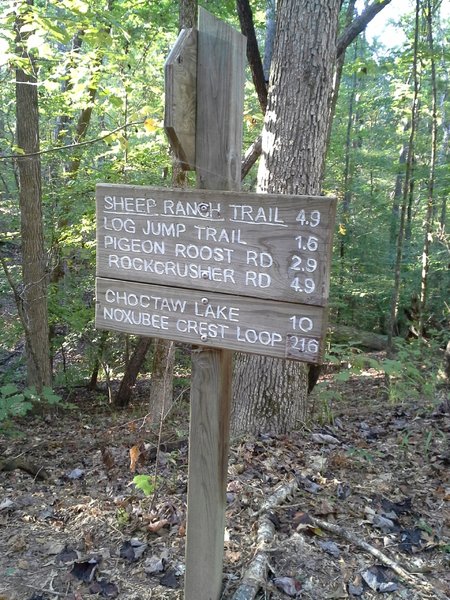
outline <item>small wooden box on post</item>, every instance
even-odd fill
[[[165,128],[173,150],[185,170],[197,171],[197,189],[163,189],[133,185],[97,184],[96,326],[104,329],[195,344],[192,357],[185,600],[218,600],[221,595],[232,378],[232,350],[313,363],[322,361],[327,322],[326,314],[336,199],[325,197],[241,193],[240,189],[245,57],[245,37],[200,7],[197,30],[183,30],[165,63],[166,95]]]

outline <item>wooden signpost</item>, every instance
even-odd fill
[[[314,363],[321,361],[325,333],[332,237],[336,206],[335,198],[241,193],[240,186],[245,50],[245,39],[240,33],[200,8],[198,30],[183,30],[166,62],[166,104],[165,127],[172,146],[184,169],[196,169],[198,190],[186,190],[103,184],[97,185],[97,246],[96,327],[194,344],[192,363],[185,600],[218,600],[221,594],[233,350]]]

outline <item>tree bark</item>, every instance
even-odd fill
[[[152,338],[143,337],[139,337],[134,350],[131,356],[124,375],[121,381],[118,391],[114,400],[114,405],[121,408],[126,407],[130,402],[137,377],[144,361],[149,348],[152,342]]]
[[[165,418],[171,407],[173,402],[173,373],[174,367],[175,345],[174,341],[168,340],[156,339],[154,347],[150,394],[149,411],[152,423],[159,424],[161,420]]]
[[[179,5],[179,29],[188,28],[192,28],[197,26],[197,0],[180,0]]]
[[[392,1],[390,0],[383,0],[380,2],[375,2],[369,6],[355,19],[347,26],[337,40],[336,53],[336,57],[340,58],[347,48],[352,42],[366,27],[371,20],[386,6]],[[252,146],[253,152],[246,152],[243,162],[243,174],[242,179],[247,173],[259,157],[260,153],[257,141]],[[331,119],[334,115],[334,111],[331,104],[330,107]],[[329,136],[331,129],[331,123],[329,123]],[[338,73],[337,78],[341,77]],[[337,93],[335,99],[337,102]],[[328,138],[326,144],[328,147]]]
[[[22,296],[23,308],[29,334],[26,344],[27,364],[27,383],[41,391],[43,386],[51,386],[51,376],[47,298],[47,279],[41,185],[41,168],[39,155],[16,159],[19,175],[19,199],[21,218],[22,264],[23,290]],[[16,68],[16,126],[17,144],[26,154],[39,152],[39,122],[38,93],[35,63],[32,56],[25,48],[26,34],[21,34],[22,19],[18,18],[16,24],[18,54],[28,61],[27,69]],[[23,5],[27,12],[33,5],[32,0],[28,0]]]
[[[283,0],[278,4],[277,27],[269,88],[268,104],[262,137],[262,153],[258,175],[258,190],[279,193],[306,194],[320,194],[327,139],[327,129],[336,54],[336,40],[340,0]],[[298,363],[253,355],[238,355],[236,359],[232,419],[233,435],[247,432],[270,431],[280,433],[293,429],[297,422],[304,420],[306,413],[307,381],[307,366]]]

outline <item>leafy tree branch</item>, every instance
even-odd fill
[[[93,144],[103,140],[120,131],[132,126],[141,125],[146,121],[143,120],[126,123],[96,138],[77,143],[70,144],[47,149],[36,152],[24,154],[13,154],[1,156],[0,160],[19,159],[43,155],[64,150],[69,150]]]

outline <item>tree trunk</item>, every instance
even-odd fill
[[[355,118],[354,111],[354,106],[357,89],[357,75],[354,71],[352,79],[348,109],[345,151],[344,172],[344,193],[342,206],[341,221],[344,227],[344,231],[340,240],[340,254],[342,275],[344,272],[345,245],[349,235],[350,215],[350,208],[352,195],[351,184],[352,179],[351,156],[351,151],[352,131]],[[354,61],[357,57],[357,46],[355,42],[355,46]],[[336,92],[334,88],[333,93],[333,100]]]
[[[450,121],[448,118],[448,114],[446,110],[446,103],[448,96],[449,81],[448,72],[445,72],[445,79],[446,87],[440,98],[440,106],[441,122],[442,138],[439,153],[437,160],[439,167],[445,168],[446,159],[448,152],[450,137]],[[445,232],[447,212],[447,195],[444,188],[442,195],[442,201],[439,219],[439,227],[442,234]],[[437,203],[434,208],[437,210]]]
[[[101,364],[102,357],[106,343],[109,333],[108,331],[103,331],[100,336],[100,337],[97,349],[97,353],[91,375],[89,383],[87,387],[89,390],[94,391],[97,389],[98,377]]]
[[[373,332],[360,330],[354,327],[335,324],[331,324],[329,328],[331,335],[332,344],[350,344],[355,347],[379,351],[387,349],[387,336]]]
[[[262,153],[258,175],[259,191],[299,194],[320,194],[326,148],[328,119],[336,54],[336,39],[340,0],[283,0],[278,3],[277,26],[269,87],[268,104],[262,138]],[[292,429],[298,421],[303,421],[306,413],[307,379],[307,366],[298,363],[252,355],[237,355],[235,369],[232,426],[233,433],[268,431],[281,433]]]
[[[344,48],[337,58],[333,86],[333,90],[330,108],[330,112],[328,124],[327,141],[327,148],[328,150],[331,137],[332,126],[336,109],[338,99],[344,64],[345,62],[346,48]],[[356,0],[350,0],[346,10],[345,23],[346,28],[350,26],[355,12],[355,8]]]
[[[390,254],[393,258],[395,254],[395,244],[398,234],[398,226],[400,207],[403,191],[403,181],[406,159],[408,154],[408,150],[406,142],[403,144],[399,154],[399,168],[396,177],[393,196],[393,200],[391,216],[390,233]],[[410,127],[410,122],[408,119],[403,128],[403,133],[406,134]]]
[[[265,77],[254,26],[252,11],[248,0],[237,0],[236,4],[242,33],[247,37],[247,58],[251,71],[254,85],[258,98],[261,109],[264,115],[267,105],[267,87]]]
[[[129,361],[124,375],[122,379],[116,396],[114,400],[114,406],[123,408],[127,406],[131,400],[133,389],[135,385],[137,377],[144,361],[149,348],[152,342],[152,338],[143,337],[139,337],[134,350]]]
[[[403,193],[397,242],[396,254],[394,270],[394,281],[392,293],[389,318],[388,337],[388,352],[392,351],[392,340],[396,332],[396,324],[400,294],[401,274],[407,205],[413,161],[414,151],[414,146],[418,115],[419,91],[418,60],[419,30],[419,20],[420,0],[416,0],[415,23],[414,54],[412,70],[413,82],[413,97],[411,109],[411,126],[408,147]]]
[[[43,386],[51,386],[51,377],[47,299],[47,280],[41,186],[41,168],[39,155],[17,158],[19,177],[19,196],[21,223],[23,294],[22,293],[23,310],[28,331],[26,336],[27,372],[27,384],[36,387],[39,392]],[[38,93],[35,64],[32,57],[25,48],[26,34],[19,33],[23,22],[19,17],[16,24],[18,53],[23,59],[28,61],[26,69],[16,68],[16,126],[17,144],[25,154],[39,153],[39,126]],[[32,7],[32,0],[27,0],[28,10]]]
[[[156,339],[154,348],[152,368],[152,376],[151,381],[149,411],[152,423],[157,424],[168,414],[173,402],[173,378],[175,347],[175,343],[170,340]]]
[[[433,26],[432,20],[433,16],[431,0],[427,0],[427,9],[426,13],[427,29],[427,35],[430,55],[431,67],[432,120],[431,129],[430,169],[429,172],[427,206],[424,228],[424,242],[422,254],[422,262],[419,323],[419,335],[422,336],[424,332],[425,317],[425,313],[428,290],[429,258],[432,230],[432,225],[434,210],[434,193],[437,141],[437,95],[436,72],[434,53]]]
[[[179,29],[188,28],[192,28],[197,26],[197,0],[180,0],[179,5]]]

